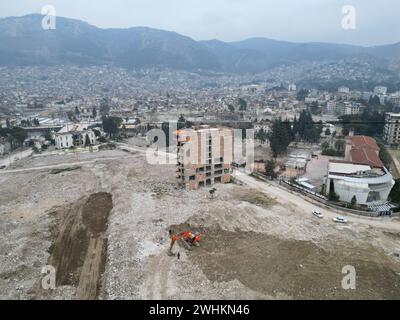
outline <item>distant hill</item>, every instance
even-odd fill
[[[83,65],[112,65],[130,68],[165,67],[174,69],[223,71],[237,73],[260,73],[278,65],[305,62],[332,61],[349,57],[366,56],[395,67],[400,65],[400,43],[391,45],[371,47],[318,43],[295,43],[258,38],[229,43],[217,40],[197,41],[177,33],[143,27],[124,29],[102,29],[77,20],[57,17],[57,29],[45,31],[40,27],[43,16],[34,14],[21,17],[12,17],[0,19],[0,65]]]

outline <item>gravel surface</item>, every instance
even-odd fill
[[[369,272],[372,286],[363,288],[351,298],[400,297],[399,284],[400,263],[392,254],[400,245],[398,223],[391,228],[390,222],[376,227],[360,220],[345,226],[335,225],[330,219],[320,220],[313,218],[309,210],[313,205],[307,205],[276,190],[265,190],[257,183],[240,186],[233,184],[217,185],[216,197],[210,200],[207,189],[190,192],[176,188],[175,166],[148,165],[142,153],[130,153],[114,150],[79,156],[78,161],[94,160],[80,165],[80,169],[50,175],[51,165],[77,162],[76,158],[53,155],[26,159],[18,163],[18,168],[26,169],[39,166],[50,166],[45,169],[15,173],[2,173],[0,179],[0,299],[23,299],[36,298],[33,288],[41,281],[41,267],[47,265],[54,240],[54,226],[63,222],[52,214],[77,203],[80,199],[102,191],[112,195],[113,207],[108,218],[108,228],[104,235],[107,239],[107,254],[104,273],[99,279],[101,286],[98,299],[247,299],[314,298],[318,295],[329,298],[343,297],[330,287],[307,296],[303,292],[311,281],[307,274],[297,272],[302,260],[293,248],[304,248],[304,255],[312,262],[315,273],[321,277],[326,266],[339,257],[340,263],[356,263]],[[184,224],[196,227],[203,226],[207,231],[200,247],[189,251],[177,245],[173,250],[180,253],[180,259],[166,255],[169,244],[168,229]],[[54,299],[74,299],[76,289],[72,286],[60,286],[48,297]],[[340,288],[341,270],[331,269],[330,285]],[[231,260],[229,256],[249,265],[252,275]],[[386,278],[392,281],[384,281],[375,270],[387,270]],[[293,261],[293,268],[285,268],[286,261]],[[277,259],[266,260],[261,257],[270,254]],[[354,261],[345,257],[355,257],[359,251],[363,253]],[[282,274],[279,270],[287,270],[289,277]],[[288,290],[288,283],[297,283]],[[275,250],[274,242],[281,245]]]

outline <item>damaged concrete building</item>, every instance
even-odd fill
[[[207,126],[198,126],[193,129],[177,130],[177,176],[179,185],[189,190],[195,190],[203,186],[211,186],[218,182],[227,183],[231,181],[231,166],[233,159],[234,151],[234,130],[227,128],[211,128]]]

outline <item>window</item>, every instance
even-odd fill
[[[380,198],[380,193],[376,191],[371,191],[368,196],[367,202],[373,202],[382,200]]]

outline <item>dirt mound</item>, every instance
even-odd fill
[[[52,231],[55,236],[55,240],[50,250],[50,256],[47,264],[56,268],[56,286],[72,286],[76,288],[76,297],[79,299],[96,299],[99,293],[101,276],[104,271],[107,247],[107,239],[105,233],[107,229],[108,217],[110,212],[113,207],[111,194],[105,193],[97,193],[81,199],[67,209],[61,209],[53,213],[60,220]],[[43,295],[43,290],[39,290],[39,296]]]
[[[383,253],[373,248],[367,249],[336,247],[331,253],[319,248],[314,242],[283,239],[268,235],[251,232],[230,232],[215,228],[207,230],[207,235],[201,243],[201,247],[191,252],[192,258],[198,263],[209,280],[221,282],[237,279],[247,287],[258,292],[277,297],[301,299],[400,299],[400,277],[394,269],[400,269]],[[343,277],[342,268],[347,265],[353,265],[356,269],[357,290],[343,290],[341,284]]]
[[[233,192],[233,195],[236,200],[243,201],[265,208],[269,208],[277,203],[275,199],[269,197],[265,194],[256,190],[244,190],[238,189]]]

